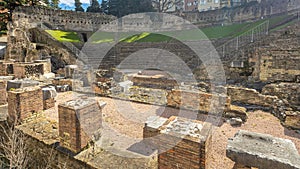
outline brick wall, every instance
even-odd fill
[[[7,104],[7,93],[6,89],[7,85],[7,81],[1,80],[0,81],[0,105],[4,105]]]
[[[17,64],[17,63],[13,65],[13,71],[16,78],[37,77],[44,74],[44,66],[46,66],[42,63],[38,64],[39,63],[25,64]]]
[[[21,122],[32,115],[34,113],[38,113],[43,111],[43,97],[41,88],[37,86],[38,87],[28,87],[11,91],[8,92],[8,112],[10,120],[14,121],[17,120]]]
[[[43,109],[45,110],[49,109],[53,107],[55,107],[55,102],[56,102],[54,98],[48,98],[50,99],[43,100]]]
[[[60,145],[76,153],[80,152],[91,140],[92,135],[97,134],[97,131],[101,128],[102,124],[102,119],[101,108],[99,104],[94,100],[86,100],[82,101],[78,100],[74,100],[58,105],[59,119],[59,127]],[[78,107],[77,104],[82,104]]]
[[[2,63],[1,61],[0,63],[0,75],[2,76],[6,76],[7,74],[7,65]]]
[[[206,123],[202,124],[198,121],[192,121],[185,119],[172,116],[168,120],[164,120],[160,118],[159,122],[153,122],[154,126],[148,121],[144,128],[144,138],[148,144],[158,149],[158,168],[161,169],[178,168],[183,169],[187,168],[192,169],[203,169],[208,168],[209,162],[209,156],[211,148],[211,124]],[[179,129],[172,130],[168,125],[175,121],[179,120],[186,123],[192,123],[197,124],[203,126],[200,130],[198,136],[187,135],[183,135],[176,131],[180,130],[184,130],[187,126],[183,126]],[[186,128],[187,131],[191,129]],[[155,128],[155,124],[158,124]]]
[[[12,67],[13,63],[7,62],[1,62],[0,60],[0,76],[6,76],[10,74],[13,74],[13,69]]]

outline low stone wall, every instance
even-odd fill
[[[209,112],[213,113],[218,112],[222,112],[230,106],[230,98],[226,96],[219,95],[215,95],[198,91],[194,91],[178,90],[175,89],[169,92],[168,91],[167,100],[167,105],[173,107],[179,108],[183,108],[205,112]]]
[[[262,94],[267,95],[272,95],[276,96],[280,99],[282,100],[284,99],[288,101],[291,107],[292,107],[295,109],[300,110],[300,83],[279,83],[277,84],[269,84],[265,86],[262,90]]]
[[[181,84],[178,84],[176,80],[162,77],[160,76],[148,76],[136,75],[135,77],[134,75],[131,81],[132,81],[134,86],[146,87],[150,88],[167,89],[172,89],[176,87],[174,86],[178,86]]]
[[[39,113],[43,111],[43,96],[41,88],[38,86],[34,87],[27,87],[10,91],[8,91],[8,112],[10,121],[15,121],[16,119],[19,123],[23,121],[27,118],[31,116],[35,113]]]
[[[284,123],[283,123],[286,127],[297,130],[300,130],[300,111],[286,111],[285,113],[286,117]]]
[[[272,107],[278,99],[276,96],[264,95],[260,93],[254,89],[239,87],[228,86],[227,89],[227,93],[230,98],[232,102],[237,102],[245,104],[256,105],[266,107]]]

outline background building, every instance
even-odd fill
[[[213,10],[221,8],[221,0],[199,0],[198,9],[201,13],[201,11]]]

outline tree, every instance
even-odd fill
[[[59,5],[58,7],[60,0],[51,0],[50,6],[55,9],[59,9]]]
[[[50,7],[50,3],[49,0],[42,0],[43,3],[47,5],[46,6]]]
[[[92,0],[90,5],[87,9],[87,12],[92,12],[97,13],[101,12],[101,10],[98,0]]]
[[[81,0],[75,0],[75,11],[80,11],[84,12],[84,10],[81,5],[83,4],[79,1]]]
[[[101,7],[100,7],[102,12],[106,13],[107,15],[108,13],[108,1],[106,0],[102,0]]]
[[[31,168],[40,169],[51,169],[52,165],[56,165],[55,156],[57,155],[53,146],[49,149],[38,149],[34,146],[32,146],[32,142],[31,138],[25,135],[22,130],[16,128],[16,124],[10,124],[6,123],[0,125],[0,131],[1,135],[0,140],[0,168],[19,169]],[[61,167],[66,168],[65,165]],[[38,156],[38,161],[37,159]]]
[[[109,0],[107,4],[108,14],[114,15],[115,16],[120,17],[133,13],[149,12],[153,12],[154,11],[153,9],[151,0]]]
[[[183,5],[183,1],[181,0],[152,0],[153,5],[155,9],[159,12],[166,12],[171,9],[174,8],[175,8],[175,10],[182,7]]]
[[[13,126],[5,127],[1,126],[2,131],[1,132],[3,133],[0,142],[1,153],[0,154],[1,159],[5,159],[6,160],[1,160],[2,164],[2,166],[6,166],[10,168],[20,169],[28,167],[29,160],[28,156],[27,147],[24,134],[18,130],[16,130]]]

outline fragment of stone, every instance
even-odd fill
[[[240,118],[232,118],[226,121],[232,126],[241,126],[243,122],[244,121]]]
[[[54,98],[58,95],[57,94],[55,87],[51,86],[43,88],[42,87],[43,96],[43,100],[52,99],[50,98]]]
[[[248,131],[240,130],[235,134],[234,138],[229,138],[226,152],[226,156],[238,164],[245,166],[254,167],[264,169],[300,169],[300,157],[295,145],[291,140],[273,137],[273,136],[265,134],[256,133]]]

